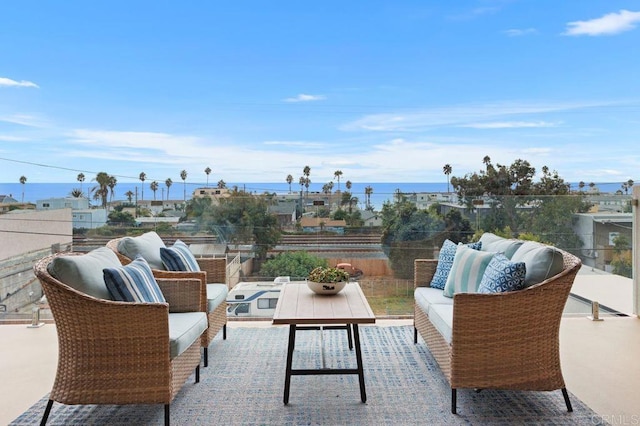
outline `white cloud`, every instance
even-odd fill
[[[514,128],[530,128],[551,127],[555,127],[559,124],[550,122],[538,121],[513,121],[509,122],[496,122],[476,123],[464,124],[459,127],[464,127],[480,129],[491,129]]]
[[[291,97],[287,98],[284,99],[284,102],[302,102],[317,101],[326,99],[327,98],[323,95],[314,95],[304,94],[300,94],[295,97]]]
[[[44,127],[45,123],[39,118],[31,115],[25,114],[15,114],[11,115],[5,116],[0,116],[0,122],[4,122],[26,126],[31,127]]]
[[[606,103],[524,103],[507,102],[502,103],[434,108],[405,114],[397,113],[384,113],[368,115],[339,127],[344,131],[415,131],[438,127],[453,126],[459,127],[472,125],[493,120],[507,121],[505,118],[517,115],[537,114],[558,112],[610,105]]]
[[[325,144],[317,142],[305,141],[265,141],[264,144],[274,146],[294,147],[317,148],[321,148],[325,146]]]
[[[524,29],[509,29],[503,32],[507,35],[511,37],[515,37],[528,35],[533,34],[537,34],[538,31],[534,28],[528,28]]]
[[[36,84],[32,82],[23,80],[22,81],[18,81],[3,77],[0,77],[0,87],[27,87],[38,88],[40,87]]]
[[[574,36],[587,35],[591,36],[606,35],[611,35],[634,29],[636,23],[640,22],[640,12],[634,12],[626,10],[621,10],[617,13],[610,13],[598,18],[586,21],[576,21],[567,23],[567,28],[563,35]]]

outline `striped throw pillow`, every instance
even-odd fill
[[[167,271],[183,271],[196,272],[200,271],[197,261],[187,245],[180,240],[176,240],[172,247],[160,248],[160,257]]]
[[[153,275],[150,267],[144,258],[138,257],[128,265],[114,268],[106,268],[103,270],[104,280],[107,288],[114,300],[118,301],[133,302],[163,303],[166,301]]]
[[[457,293],[476,293],[485,271],[490,261],[494,257],[495,253],[479,251],[463,245],[458,245],[451,270],[447,278],[443,294],[444,296],[451,297]]]

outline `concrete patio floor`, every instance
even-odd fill
[[[582,317],[564,317],[561,324],[561,354],[563,370],[568,390],[578,397],[598,414],[598,419],[594,419],[594,425],[602,419],[612,424],[637,424],[640,419],[640,318],[632,317],[605,317],[604,321],[594,322]],[[0,424],[6,424],[13,420],[50,391],[55,375],[57,359],[57,339],[54,324],[47,324],[40,328],[28,328],[25,324],[15,325],[0,325],[0,357],[2,388],[2,396],[0,400]],[[271,327],[271,321],[231,321],[228,327]],[[380,319],[375,326],[403,325],[412,324],[412,320],[388,320]],[[230,330],[229,338],[233,338],[234,331]]]

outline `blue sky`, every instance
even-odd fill
[[[310,165],[312,186],[332,181],[335,170],[342,170],[342,182],[445,182],[442,167],[450,163],[455,177],[480,170],[486,154],[496,163],[509,164],[521,157],[540,170],[546,165],[570,182],[640,182],[640,5],[637,1],[477,0],[446,2],[438,0],[356,1],[121,1],[97,2],[20,0],[0,5],[0,182],[17,182],[22,174],[31,182],[73,182],[80,171],[90,179],[100,170],[117,176],[119,181],[135,181],[141,171],[151,180],[180,182],[179,172],[186,169],[189,181],[205,182],[204,168],[211,167],[210,182],[283,182],[289,173],[297,183],[305,165]]]

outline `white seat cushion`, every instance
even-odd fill
[[[209,283],[206,287],[207,296],[208,312],[211,312],[217,308],[221,303],[225,303],[228,293],[228,289],[226,284],[216,283]]]
[[[448,304],[453,305],[453,298],[445,297],[442,289],[440,289],[429,287],[417,287],[414,292],[414,296],[415,302],[425,314],[429,315],[429,309],[432,304]]]
[[[453,304],[433,304],[430,306],[429,319],[432,324],[444,338],[447,343],[451,344],[452,338],[453,309]]]
[[[192,345],[195,341],[199,339],[208,326],[207,316],[204,312],[188,312],[184,313],[169,313],[169,320],[170,356],[173,359],[181,354]]]

